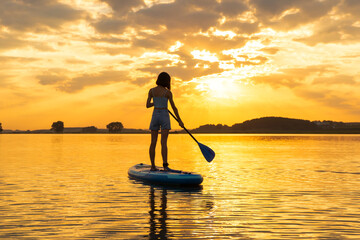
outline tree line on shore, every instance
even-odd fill
[[[110,122],[106,127],[109,131],[109,133],[118,133],[122,131],[123,129],[124,128],[122,123],[120,122]],[[53,122],[53,123],[50,130],[54,131],[56,133],[63,133],[64,131],[64,122],[60,121],[56,121],[58,122]],[[88,126],[90,127],[86,127],[82,128],[82,132],[85,133],[96,133],[98,129],[94,126]]]
[[[122,131],[124,127],[122,123],[120,122],[111,122],[105,127],[108,129],[109,133],[118,133]],[[63,133],[65,129],[64,124],[64,122],[60,121],[55,121],[57,122],[53,122],[51,126],[50,131],[52,131],[55,133]],[[88,126],[90,127],[77,128],[75,129],[80,129],[82,133],[96,133],[98,129],[94,126]],[[3,132],[2,122],[1,124],[0,122],[0,133]],[[30,130],[25,131],[21,131],[17,130],[14,132],[30,132]]]
[[[360,123],[349,123],[330,121],[312,121],[299,119],[295,119],[279,117],[265,117],[244,121],[246,122],[241,123],[237,123],[231,126],[220,124],[209,124],[203,125],[197,128],[192,130],[192,132],[197,133],[285,133],[289,132],[294,133],[314,133],[329,132],[360,133]]]

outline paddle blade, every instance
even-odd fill
[[[215,152],[210,148],[205,145],[198,142],[198,144],[202,153],[205,158],[209,163],[213,160],[215,156]]]

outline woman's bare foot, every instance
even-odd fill
[[[170,165],[168,163],[164,163],[163,166],[164,171],[170,171],[171,170],[168,166]]]

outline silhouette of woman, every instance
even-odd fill
[[[169,74],[165,72],[161,72],[158,77],[156,82],[157,86],[149,90],[146,106],[148,108],[154,106],[154,108],[150,125],[151,135],[151,142],[149,150],[150,159],[151,163],[151,171],[156,171],[155,162],[155,150],[158,136],[158,132],[161,127],[161,141],[163,164],[164,170],[169,170],[168,166],[167,155],[167,142],[169,131],[171,128],[170,123],[170,119],[168,111],[168,99],[176,116],[179,121],[179,125],[183,128],[183,124],[177,109],[173,100],[170,83],[171,78]],[[153,99],[153,102],[150,101]]]

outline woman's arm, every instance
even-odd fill
[[[184,125],[179,115],[178,110],[175,105],[174,101],[173,100],[173,96],[170,90],[169,93],[169,100],[172,108],[174,112],[176,117],[177,117],[180,127],[184,128]]]
[[[152,97],[152,93],[150,88],[148,95],[147,102],[146,103],[146,107],[149,108],[154,106],[154,104],[155,103],[151,102]]]

